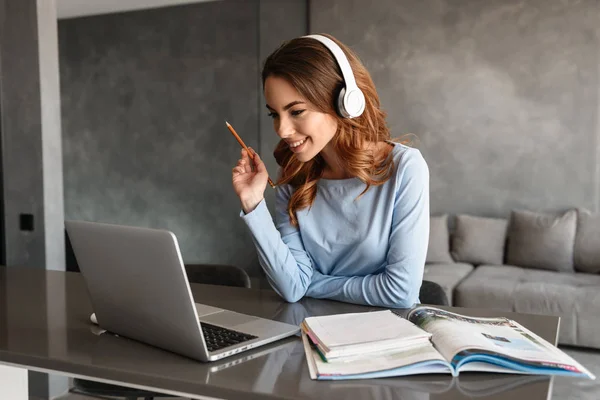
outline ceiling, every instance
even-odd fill
[[[111,13],[170,6],[208,1],[215,1],[213,0],[55,0],[57,8],[57,17],[60,19]]]

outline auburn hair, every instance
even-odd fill
[[[326,46],[315,39],[300,37],[285,42],[266,59],[262,71],[263,90],[267,77],[274,76],[285,79],[297,90],[302,97],[311,103],[321,112],[327,113],[337,119],[338,130],[330,142],[346,171],[366,184],[366,188],[359,197],[363,195],[371,186],[377,186],[386,182],[393,175],[394,164],[391,156],[376,160],[374,152],[364,147],[369,142],[376,143],[391,140],[390,133],[385,120],[386,114],[380,107],[380,100],[370,75],[355,53],[349,48],[329,34],[322,34],[337,44],[344,52],[350,64],[357,84],[365,96],[365,109],[362,115],[356,118],[349,119],[339,116],[336,109],[337,96],[344,85],[343,76],[335,58]],[[318,180],[322,177],[326,163],[320,154],[306,162],[300,162],[284,140],[280,140],[274,151],[274,156],[281,169],[276,185],[289,184],[295,189],[289,201],[287,210],[292,224],[297,227],[298,222],[296,212],[312,205],[316,197]]]

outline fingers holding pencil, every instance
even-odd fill
[[[267,180],[269,184],[272,188],[276,188],[274,183],[268,175],[268,173],[266,167],[264,163],[260,157],[259,154],[251,150],[252,152],[254,164],[257,169],[257,172],[261,173],[265,173],[267,176]]]
[[[248,156],[247,152],[244,149],[244,153],[232,170],[232,177],[234,185],[240,192],[244,192],[247,190],[258,193],[264,191],[268,182],[266,170],[259,157],[252,159]]]
[[[239,161],[240,165],[243,169],[243,171],[247,173],[252,172],[252,166],[253,162],[249,156],[248,151],[242,148],[241,153],[241,158]]]
[[[242,149],[241,152],[241,158],[238,162],[238,167],[240,167],[240,172],[248,173],[255,172],[259,174],[264,174],[268,176],[265,164],[260,157],[252,148],[248,148],[248,150]]]
[[[260,160],[260,164],[262,164],[262,168],[264,172],[267,172],[266,168],[264,164],[256,152],[250,148],[248,148],[241,138],[237,133],[233,127],[226,121],[226,125],[228,129],[232,134],[238,142],[242,148],[242,159],[244,159],[244,149],[250,159],[256,161],[256,156]],[[267,174],[267,178],[268,182],[271,187],[275,188],[275,184],[273,182]]]
[[[233,187],[241,202],[242,208],[245,213],[252,212],[264,198],[264,193],[268,180],[268,174],[264,165],[259,156],[250,149],[242,149],[240,158],[235,166],[232,170],[232,179]]]
[[[266,167],[264,163],[260,157],[258,153],[257,153],[251,148],[249,148],[254,165],[256,167],[256,171],[259,173],[266,173],[267,171]],[[270,179],[271,178],[267,178],[272,187],[273,186],[274,186]]]

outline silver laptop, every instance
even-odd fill
[[[194,303],[192,295],[176,237],[171,231],[78,221],[66,221],[65,225],[81,272],[86,283],[98,325],[108,331],[202,361],[213,361],[263,345],[296,334],[300,327],[201,304]]]

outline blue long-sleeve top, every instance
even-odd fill
[[[365,188],[365,184],[357,178],[335,180],[319,179],[315,201],[311,207],[297,211],[298,227],[292,225],[287,211],[288,201],[294,189],[289,185],[278,186],[276,192],[275,219],[272,218],[264,200],[250,213],[241,215],[251,232],[261,265],[273,289],[288,302],[295,302],[305,296],[393,308],[408,308],[419,302],[419,290],[422,282],[429,237],[429,169],[419,150],[395,142],[391,155],[394,160],[394,173],[387,182],[379,186],[372,186],[360,199],[356,199]]]

